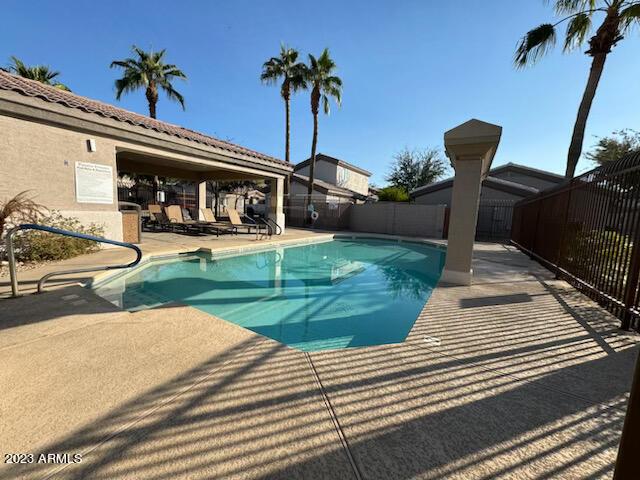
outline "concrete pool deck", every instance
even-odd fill
[[[0,478],[239,478],[399,478],[610,478],[613,469],[639,337],[618,330],[619,320],[511,247],[477,243],[474,252],[475,283],[469,287],[437,286],[405,343],[305,354],[194,309],[177,304],[133,313],[123,312],[86,289],[66,282],[43,294],[0,301],[0,405],[2,453],[82,453],[82,463],[1,465]],[[176,235],[176,246],[168,235],[144,240],[143,250],[149,254],[191,248],[203,240]],[[54,266],[20,273],[25,287]],[[91,260],[118,261],[115,250],[90,255]],[[319,234],[291,230],[286,239],[296,240]],[[226,242],[250,242],[248,237]]]

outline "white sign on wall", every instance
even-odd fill
[[[76,201],[80,203],[87,203],[110,204],[114,204],[113,191],[113,168],[109,166],[97,164],[80,162],[75,162]]]

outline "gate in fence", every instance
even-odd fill
[[[478,216],[476,230],[476,240],[483,241],[492,241],[501,242],[508,241],[511,237],[513,210],[515,203],[513,200],[481,200],[478,209]]]

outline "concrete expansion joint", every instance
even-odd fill
[[[340,441],[354,473],[354,477],[358,480],[362,480],[363,477],[358,467],[354,457],[351,451],[345,434],[342,428],[324,387],[310,355],[307,351],[304,353],[326,408],[328,412]]]

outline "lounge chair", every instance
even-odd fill
[[[237,233],[237,229],[231,222],[227,221],[221,221],[217,220],[212,209],[210,208],[204,208],[199,210],[206,223],[225,228],[230,228]]]
[[[243,222],[240,215],[238,211],[234,209],[227,209],[227,210],[231,224],[236,228],[236,230],[241,229],[245,230],[245,233],[252,233],[252,230],[257,233],[264,231],[268,231],[269,227],[265,224],[258,224],[252,221],[251,223],[247,222]]]
[[[179,226],[187,232],[191,231],[195,231],[203,233],[215,233],[217,237],[221,233],[232,233],[232,229],[207,223],[208,222],[202,222],[191,220],[184,220],[181,207],[177,205],[172,205],[165,208],[165,213],[170,222],[171,225]]]
[[[158,230],[165,231],[172,230],[171,223],[163,211],[162,206],[155,204],[149,204],[148,207],[150,218],[145,225],[149,228],[157,231]]]

